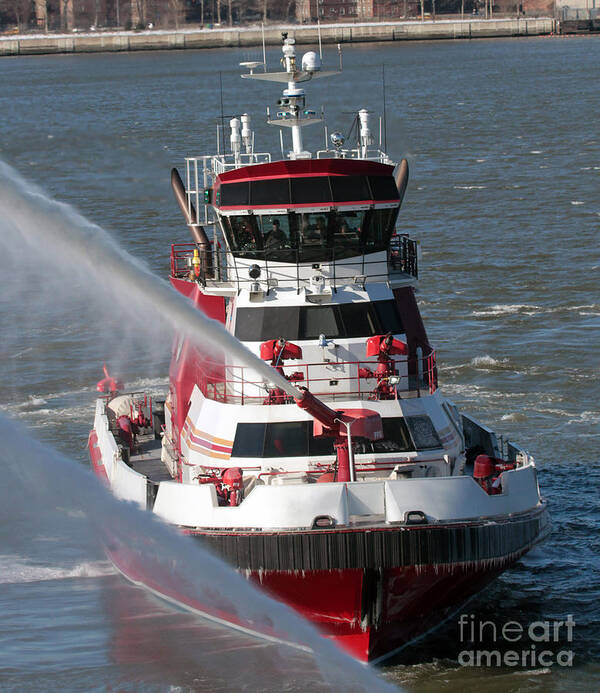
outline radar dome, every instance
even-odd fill
[[[320,71],[321,67],[321,60],[318,54],[313,51],[310,51],[303,55],[302,62],[302,70],[306,72],[313,72]]]

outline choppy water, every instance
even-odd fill
[[[431,338],[438,351],[441,385],[457,403],[528,447],[538,460],[540,484],[550,503],[555,528],[552,536],[466,609],[482,620],[529,622],[574,617],[574,667],[464,668],[457,663],[462,647],[456,620],[382,669],[382,676],[413,691],[560,691],[568,687],[593,691],[600,689],[599,516],[598,508],[600,420],[598,400],[600,321],[600,136],[597,131],[597,70],[600,41],[587,38],[362,45],[344,49],[345,75],[308,86],[312,105],[325,104],[330,128],[348,130],[355,106],[379,107],[381,64],[386,63],[388,148],[395,159],[407,154],[412,175],[402,214],[406,230],[422,244],[420,303]],[[170,243],[188,239],[170,190],[168,169],[188,155],[214,151],[214,118],[219,114],[218,69],[223,72],[225,114],[249,110],[257,131],[257,148],[276,151],[279,137],[262,125],[261,108],[277,99],[276,87],[239,81],[237,62],[253,56],[242,50],[5,59],[2,63],[0,157],[57,199],[74,204],[86,217],[108,229],[125,249],[165,277]],[[84,541],[58,541],[31,522],[40,510],[23,498],[27,521],[5,511],[0,529],[0,689],[25,690],[166,690],[170,686],[190,690],[240,689],[243,676],[222,676],[194,653],[207,649],[206,636],[196,633],[192,617],[174,612],[126,584]],[[165,382],[169,337],[149,340],[113,307],[100,311],[82,289],[83,277],[67,285],[42,261],[2,248],[0,307],[0,401],[5,412],[32,427],[38,437],[86,465],[85,445],[93,413],[93,388],[105,359],[119,369],[131,384],[159,391]],[[305,683],[300,668],[281,687],[301,691]]]

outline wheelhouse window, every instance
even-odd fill
[[[299,233],[298,238],[301,249],[324,248],[330,246],[331,230],[329,220],[331,215],[327,213],[301,213],[296,215],[298,224]]]
[[[216,202],[218,206],[235,206],[260,205],[285,206],[292,204],[321,204],[358,201],[390,201],[400,199],[394,178],[389,176],[335,175],[333,176],[305,176],[286,178],[277,178],[240,182],[222,183],[218,192]]]
[[[257,257],[257,251],[262,251],[263,247],[262,231],[259,228],[257,218],[253,215],[235,215],[237,216],[222,217],[223,227],[230,249],[241,257]]]
[[[249,203],[249,183],[247,182],[235,183],[231,183],[221,186],[218,201],[221,205],[230,206],[247,206]]]
[[[290,212],[286,214],[240,214],[220,217],[230,250],[238,257],[262,259],[285,262],[325,262],[358,256],[362,254],[387,250],[398,212],[398,208],[370,210],[342,210],[326,212]]]
[[[358,338],[390,333],[397,335],[404,333],[404,329],[393,300],[372,302],[360,302],[337,305],[309,306],[239,308],[236,313],[235,336],[242,341],[264,341],[281,337],[291,341],[317,339],[322,333],[328,338]]]
[[[335,202],[363,201],[372,199],[367,179],[365,176],[331,176],[330,181],[333,198]]]
[[[369,183],[373,197],[371,198],[377,201],[384,201],[399,200],[399,193],[394,178],[391,176],[369,176]]]
[[[286,214],[278,215],[263,215],[259,217],[259,225],[261,229],[265,251],[269,252],[294,248],[296,247],[296,234],[290,223],[290,217]]]
[[[291,204],[313,203],[318,204],[329,203],[333,200],[328,176],[322,176],[320,177],[302,177],[290,179],[291,187]]]
[[[281,179],[276,179],[257,181],[251,181],[250,186],[250,205],[260,205],[287,206],[290,202],[290,178],[283,178]]]
[[[365,229],[362,238],[364,248],[364,252],[369,253],[387,250],[399,210],[397,206],[390,209],[376,209],[370,211],[365,222]]]

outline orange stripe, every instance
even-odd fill
[[[191,442],[186,437],[186,441],[188,448],[203,455],[218,459],[229,459],[231,456],[231,454],[223,453],[216,453],[201,447]]]
[[[213,442],[227,446],[232,446],[234,441],[220,438],[207,433],[195,427],[192,422],[189,416],[186,419],[186,424],[189,424],[188,428],[195,434],[208,439]]]

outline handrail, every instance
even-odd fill
[[[378,361],[370,360],[336,362],[337,370],[334,377],[329,373],[322,374],[323,369],[332,364],[323,362],[292,364],[286,365],[287,375],[297,384],[307,386],[314,395],[327,400],[343,400],[356,399],[363,400],[400,399],[404,393],[419,397],[435,392],[437,388],[437,378],[435,350],[422,357],[422,370],[418,366],[418,358],[411,356],[401,359],[394,359],[396,370],[404,364],[406,368],[399,368],[398,383],[392,389],[394,394],[390,395],[389,387],[383,389],[377,388],[377,378],[372,371],[370,376],[364,374],[366,369],[373,369]],[[225,403],[252,404],[290,403],[292,399],[283,394],[269,397],[269,386],[262,380],[257,380],[252,368],[206,359],[196,364],[196,383],[206,398]],[[331,385],[327,386],[333,380],[350,385],[347,390],[334,391]]]
[[[310,262],[300,262],[299,250],[295,248],[280,250],[263,250],[249,251],[246,258],[237,258],[226,249],[211,241],[212,267],[221,267],[221,277],[214,281],[234,284],[237,290],[255,282],[247,274],[247,263],[253,260],[265,262],[265,274],[267,278],[278,273],[284,276],[277,277],[279,283],[288,282],[299,292],[302,285],[306,284],[308,280],[300,278],[300,267],[310,267]],[[365,277],[365,281],[388,281],[396,272],[418,279],[417,243],[405,234],[399,234],[392,237],[385,260],[366,260],[364,250],[358,256],[340,259],[336,258],[335,247],[328,249],[327,258],[319,263],[329,267],[331,288],[335,293],[339,279],[339,270],[346,272],[356,271],[358,276]],[[191,260],[196,247],[195,243],[180,243],[171,245],[170,271],[173,278],[187,278],[192,268]],[[368,273],[370,266],[386,266],[386,272]],[[286,263],[277,257],[277,253],[288,253],[292,262]],[[286,267],[295,268],[295,272],[285,276]],[[269,267],[269,262],[275,261],[283,264]],[[200,276],[202,283],[211,277]]]

